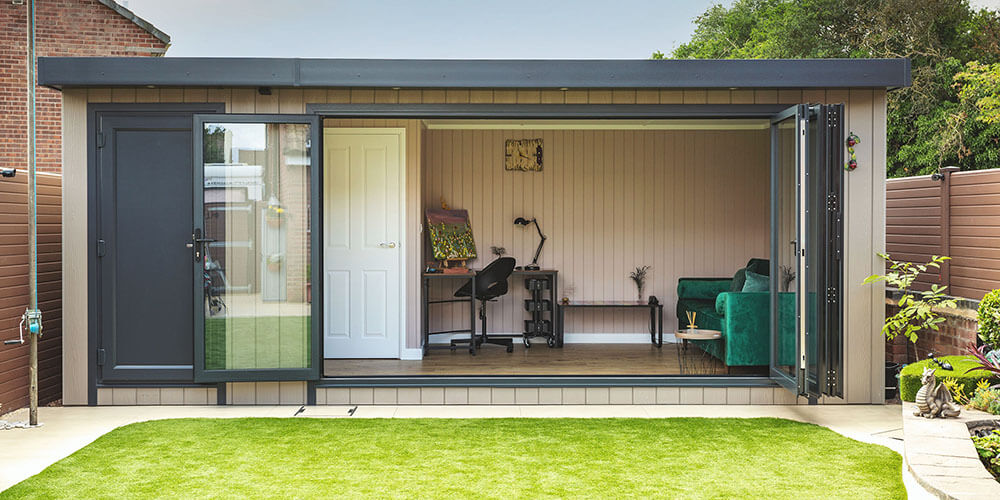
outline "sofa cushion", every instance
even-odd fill
[[[715,300],[687,299],[681,299],[678,303],[678,324],[680,329],[684,329],[688,327],[685,311],[690,311],[698,314],[695,319],[696,327],[704,329],[721,330],[722,320],[721,316],[715,310]]]
[[[755,258],[751,258],[748,262],[745,268],[749,271],[751,271],[761,275],[768,276],[770,275],[770,261],[767,259]]]
[[[717,295],[723,292],[729,291],[731,287],[731,278],[682,278],[678,280],[677,293],[678,297],[684,299],[698,299],[714,301]]]
[[[769,291],[770,285],[769,277],[748,270],[746,273],[746,280],[742,290],[742,292],[764,292]]]
[[[734,275],[732,280],[732,284],[729,291],[736,292],[742,291],[742,289],[746,280],[746,268],[740,268]]]

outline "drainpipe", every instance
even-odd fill
[[[36,107],[35,90],[36,86],[35,69],[35,0],[28,0],[27,26],[28,36],[27,84],[28,92],[28,158],[29,222],[29,305],[23,317],[28,332],[29,342],[29,396],[30,400],[29,417],[29,426],[38,426],[38,338],[41,334],[41,313],[38,308],[37,285],[37,189],[36,166],[37,155],[36,150]]]

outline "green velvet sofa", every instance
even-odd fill
[[[738,274],[732,278],[682,278],[678,280],[676,313],[678,320],[678,329],[687,327],[687,312],[697,312],[696,322],[699,328],[722,331],[723,339],[714,341],[694,341],[697,345],[729,366],[765,366],[770,364],[770,293],[733,291],[734,287],[742,288]],[[794,324],[795,304],[794,293],[779,293],[779,314],[782,320],[779,348],[779,363],[784,364],[794,364]],[[759,274],[767,275],[769,263],[763,259],[751,259],[746,268]]]

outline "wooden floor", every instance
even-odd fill
[[[507,353],[504,347],[489,345],[482,347],[476,356],[471,356],[466,349],[460,348],[454,352],[447,350],[433,350],[420,361],[409,361],[386,359],[325,359],[324,375],[330,377],[359,376],[409,376],[474,375],[478,376],[497,375],[605,375],[680,375],[678,355],[675,345],[665,343],[661,350],[649,344],[568,344],[561,348],[548,348],[543,344],[527,349],[516,343],[514,353]],[[712,357],[708,364],[716,375],[726,375],[726,368]],[[747,370],[735,370],[730,374],[748,374]]]

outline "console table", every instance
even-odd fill
[[[649,329],[652,344],[658,347],[662,347],[663,339],[663,304],[658,302],[656,298],[651,296],[648,302],[636,301],[616,301],[608,300],[586,301],[571,301],[557,304],[558,314],[557,327],[558,333],[557,346],[563,346],[564,337],[565,313],[567,309],[588,308],[645,308],[649,310],[650,318]]]

